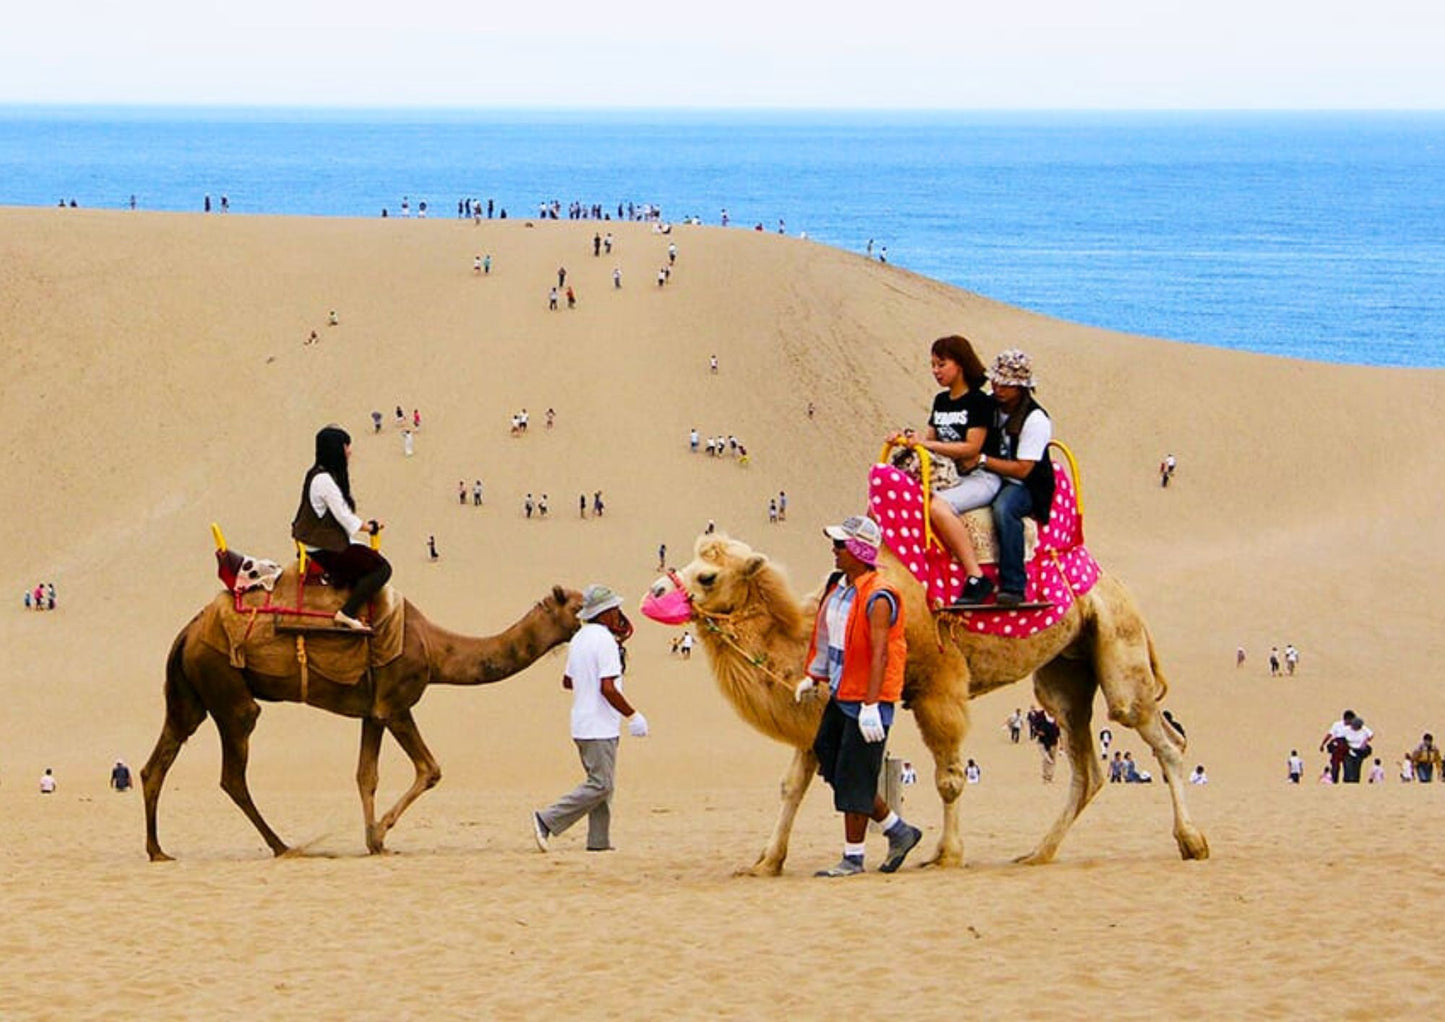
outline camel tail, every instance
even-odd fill
[[[1146,639],[1148,646],[1151,672],[1157,683],[1155,698],[1156,702],[1162,703],[1168,692],[1169,685],[1160,665],[1152,635],[1146,630]]]
[[[191,628],[189,624],[179,632],[173,643],[167,658],[165,673],[165,695],[167,720],[183,738],[192,734],[205,718],[207,711],[199,693],[185,673],[183,661],[187,638]]]

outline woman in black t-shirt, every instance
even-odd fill
[[[966,528],[958,516],[969,510],[989,506],[1002,484],[998,475],[976,469],[980,453],[995,452],[995,400],[981,389],[987,378],[983,364],[966,338],[955,335],[937,339],[931,347],[931,367],[935,381],[945,389],[935,396],[924,439],[919,440],[911,429],[890,439],[910,441],[928,450],[932,456],[952,459],[958,467],[961,482],[950,489],[933,493],[928,511],[934,533],[965,569],[967,577],[959,603],[982,603],[993,592],[993,584],[983,576]]]

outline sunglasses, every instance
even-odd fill
[[[836,551],[846,549],[846,541],[842,540],[835,540],[833,542],[833,549]]]

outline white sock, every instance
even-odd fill
[[[881,830],[886,833],[896,825],[900,819],[896,812],[890,811],[888,814],[878,825]]]
[[[845,841],[843,855],[846,857],[851,857],[859,859],[863,859],[866,852],[866,844],[861,842],[856,844]]]

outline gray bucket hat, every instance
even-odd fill
[[[585,589],[582,607],[577,616],[584,621],[590,621],[607,610],[621,607],[623,602],[622,597],[609,587],[599,584],[592,584]]]

